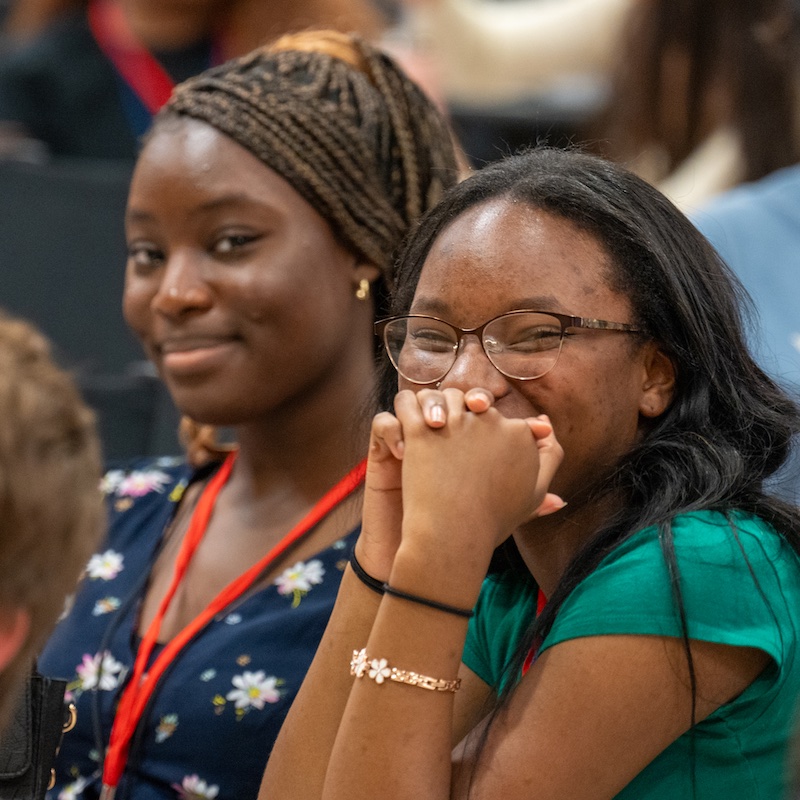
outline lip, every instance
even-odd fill
[[[163,369],[173,375],[189,375],[207,371],[222,366],[230,359],[231,351],[236,343],[236,338],[229,336],[211,336],[203,335],[199,336],[168,338],[160,342],[157,347]]]

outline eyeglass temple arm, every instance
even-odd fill
[[[593,329],[639,333],[641,329],[633,325],[626,323],[619,323],[596,319],[577,317],[570,317],[566,327],[573,327]]]

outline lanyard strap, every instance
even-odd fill
[[[175,83],[158,61],[136,38],[121,7],[113,0],[90,0],[87,11],[90,30],[100,49],[113,65],[125,82],[140,100],[152,116],[168,101]]]
[[[534,643],[527,655],[522,666],[522,675],[524,676],[535,661],[541,642],[540,640]],[[541,589],[538,589],[537,600],[536,617],[540,616],[546,605],[547,599]]]
[[[176,560],[172,581],[138,649],[131,678],[121,696],[115,716],[103,769],[103,798],[112,798],[126,765],[130,743],[147,704],[153,694],[162,675],[192,638],[210,622],[216,615],[244,593],[273,563],[320,522],[328,513],[362,484],[366,470],[366,461],[361,462],[323,496],[286,536],[259,561],[221,590],[205,609],[170,641],[166,645],[145,674],[147,666],[158,638],[160,627],[171,600],[184,577],[190,562],[205,533],[219,493],[229,477],[235,458],[232,452],[205,488],[194,510]]]

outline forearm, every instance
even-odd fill
[[[443,800],[450,795],[454,692],[432,691],[388,680],[380,684],[366,675],[354,682],[332,754],[323,796],[327,800],[352,800],[360,798],[413,798],[417,800]],[[383,600],[368,640],[354,642],[353,649],[365,648],[369,659],[386,659],[387,665],[437,679],[451,680],[458,675],[468,619],[386,595]],[[473,578],[454,572],[444,557],[430,558],[418,549],[400,547],[392,571],[390,584],[413,594],[470,609],[476,600],[485,566],[479,566]]]
[[[353,681],[349,673],[349,660],[356,645],[367,641],[380,603],[380,596],[363,585],[348,566],[345,571],[337,600],[317,652],[273,748],[259,792],[259,800],[301,800],[320,798],[329,758]]]

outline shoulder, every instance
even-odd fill
[[[106,498],[108,516],[106,534],[97,551],[89,561],[86,572],[89,578],[103,577],[106,581],[121,571],[123,563],[144,569],[152,551],[156,548],[189,483],[203,476],[178,458],[147,458],[109,464],[101,480],[101,490]]]
[[[763,520],[735,509],[727,512],[699,511],[674,517],[668,524],[643,529],[622,542],[573,591],[560,610],[545,644],[577,636],[608,634],[640,634],[664,636],[682,636],[684,621],[690,637],[718,643],[762,648],[778,662],[783,656],[785,642],[796,637],[793,608],[800,600],[800,559],[787,541]]]
[[[665,523],[638,531],[615,548],[599,565],[597,573],[615,575],[621,570],[642,577],[643,571],[650,575],[651,582],[660,578],[671,584],[673,579],[670,553],[674,552],[674,567],[683,587],[690,591],[695,583],[707,587],[709,581],[738,582],[743,587],[773,571],[776,564],[785,565],[790,572],[796,571],[798,557],[785,538],[764,520],[752,514],[733,509],[727,511],[703,510],[679,515]]]
[[[109,516],[108,529],[108,540],[115,540],[127,537],[132,531],[155,524],[158,528],[162,523],[162,518],[170,517],[190,482],[203,478],[208,471],[195,471],[180,457],[138,459],[108,464],[99,486],[105,496]]]
[[[164,495],[180,484],[186,485],[195,473],[182,457],[162,457],[160,458],[143,458],[118,462],[110,462],[101,480],[101,491],[111,501],[123,499],[134,501],[147,496]]]
[[[774,172],[758,181],[737,187],[720,196],[692,215],[692,221],[720,252],[724,257],[735,265],[746,260],[736,251],[743,247],[746,255],[759,253],[763,261],[765,246],[769,255],[781,248],[798,247],[800,240],[800,164]]]
[[[757,181],[742,184],[726,192],[709,202],[702,211],[697,213],[698,218],[706,217],[723,219],[745,213],[753,209],[768,208],[779,208],[790,202],[796,203],[800,196],[800,165],[793,165],[773,172]]]
[[[727,511],[701,510],[678,515],[662,525],[654,525],[638,531],[623,542],[606,557],[603,564],[640,553],[648,557],[654,553],[663,552],[663,543],[665,536],[673,540],[679,560],[689,560],[702,555],[702,561],[708,561],[711,556],[734,558],[736,553],[742,550],[753,555],[765,547],[773,551],[781,548],[785,540],[766,521],[750,513],[732,509]]]

